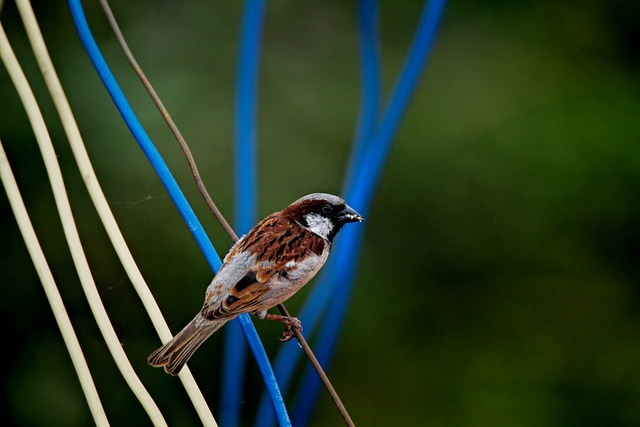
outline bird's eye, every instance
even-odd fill
[[[330,204],[324,204],[322,208],[322,213],[325,214],[330,214],[332,212],[333,208]]]

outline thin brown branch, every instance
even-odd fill
[[[350,416],[346,408],[342,402],[338,394],[333,387],[328,377],[299,329],[294,328],[292,329],[299,343],[324,385],[341,415],[346,425],[352,427],[356,427]],[[281,314],[288,317],[291,317],[287,309],[283,304],[279,304],[277,307]]]
[[[193,156],[185,139],[181,133],[147,77],[137,62],[126,41],[112,12],[107,0],[100,0],[102,6],[114,33],[128,61],[146,89],[175,137],[183,152],[186,158],[197,186],[205,201],[216,218],[223,228],[235,243],[237,236],[217,207],[208,192],[202,180]]]
[[[218,221],[234,243],[239,239],[237,235],[226,220],[210,196],[202,180],[194,158],[184,138],[148,79],[129,48],[109,5],[108,0],[99,0],[102,6],[114,33],[128,61],[146,89],[178,142],[186,158],[197,186],[203,198]],[[347,410],[303,335],[298,329],[294,328],[293,331],[300,345],[307,356],[334,402],[346,425],[355,426]],[[289,313],[284,305],[280,303],[277,307],[281,314],[290,317]]]

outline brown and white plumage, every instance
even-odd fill
[[[148,360],[152,366],[163,366],[168,374],[177,375],[183,366],[202,343],[225,323],[243,313],[251,313],[260,318],[270,317],[284,322],[289,326],[300,327],[297,319],[267,314],[267,310],[287,300],[314,276],[324,264],[329,254],[334,236],[348,222],[362,221],[361,217],[339,197],[322,193],[314,193],[299,199],[283,210],[269,215],[261,221],[234,245],[226,256],[222,266],[207,289],[203,307],[193,320],[171,340],[151,354]]]

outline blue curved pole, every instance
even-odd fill
[[[95,68],[131,132],[155,170],[194,237],[214,272],[218,271],[221,265],[221,261],[213,246],[157,149],[143,128],[103,57],[88,26],[80,0],[68,0],[74,23],[80,38]],[[286,408],[271,366],[255,329],[248,315],[244,315],[238,318],[255,358],[270,396],[279,424],[287,426],[291,424]]]
[[[256,222],[257,200],[256,153],[257,129],[257,86],[261,39],[266,4],[266,0],[246,0],[240,42],[236,94],[235,153],[235,184],[236,188],[235,219],[236,229],[242,234],[248,232]],[[246,362],[246,345],[239,332],[237,324],[226,330],[223,360],[222,385],[220,412],[220,421],[223,426],[236,427],[241,423],[241,406]]]
[[[381,77],[379,35],[379,9],[378,0],[360,0],[358,4],[358,28],[360,57],[361,93],[359,117],[343,189],[349,188],[355,172],[355,167],[360,163],[370,137],[374,134],[380,114],[381,104]]]
[[[447,0],[431,0],[425,4],[412,46],[404,66],[379,127],[372,139],[368,148],[356,170],[352,184],[345,190],[345,196],[356,209],[361,209],[367,215],[394,137],[423,72],[431,52]],[[323,277],[318,286],[328,286],[331,281],[335,290],[316,346],[318,350],[317,358],[324,367],[328,364],[335,348],[343,322],[353,286],[356,263],[352,260],[358,257],[364,228],[351,230],[344,236],[335,259],[334,268]],[[297,399],[292,418],[295,425],[306,425],[310,417],[320,389],[320,383],[314,373],[307,369]]]

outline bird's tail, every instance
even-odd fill
[[[204,341],[226,323],[227,319],[222,319],[211,321],[204,319],[200,313],[171,340],[155,351],[149,356],[148,361],[154,367],[164,367],[165,372],[171,375],[176,376],[189,359]]]

